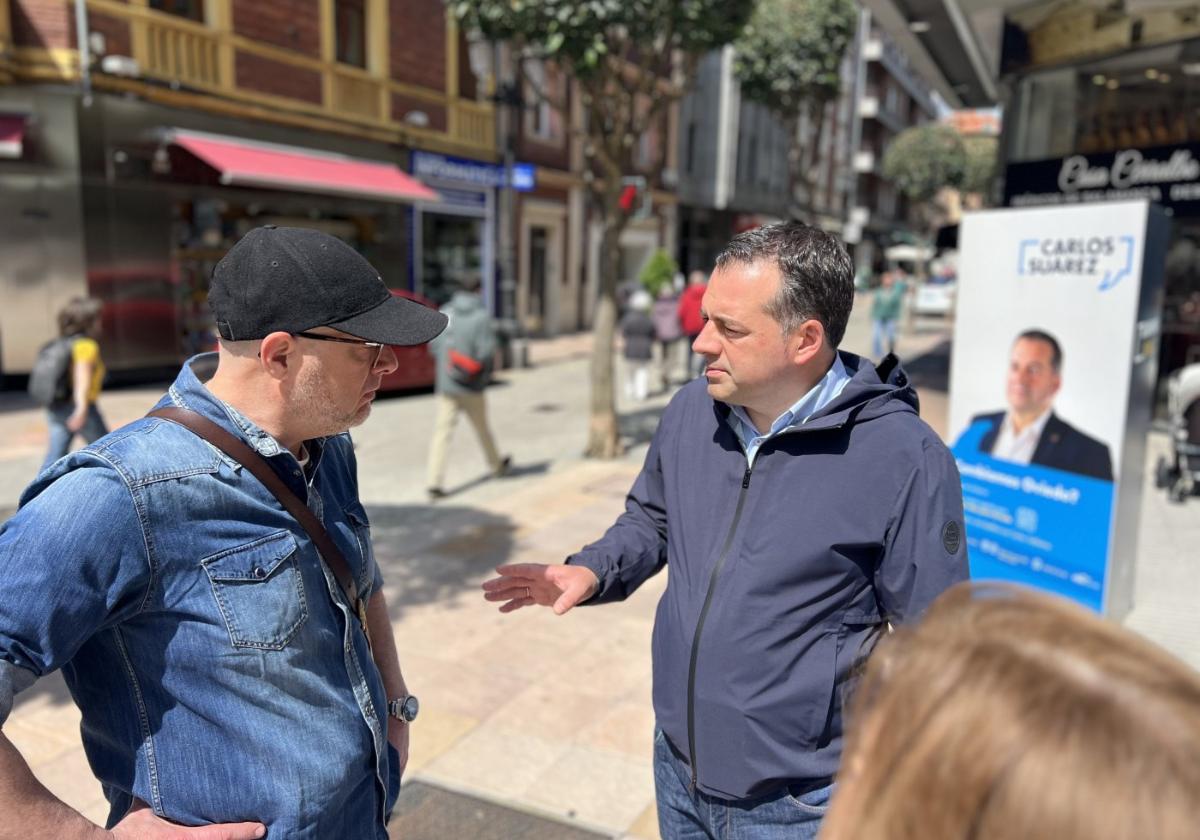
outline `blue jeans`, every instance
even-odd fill
[[[833,782],[818,782],[813,786],[790,788],[756,799],[726,800],[690,789],[690,767],[676,752],[662,731],[658,730],[655,735],[654,768],[659,829],[662,840],[815,840],[835,786]]]
[[[883,347],[885,338],[888,353],[894,352],[896,328],[896,320],[873,320],[873,357],[877,360],[881,359],[884,354]]]
[[[76,433],[70,431],[66,424],[74,409],[74,403],[66,403],[61,405],[51,406],[46,413],[49,427],[49,443],[47,455],[41,469],[44,470],[68,452]],[[78,433],[89,444],[108,433],[108,428],[96,404],[92,402],[89,406],[83,427]]]

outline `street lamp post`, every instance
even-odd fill
[[[527,366],[527,347],[517,310],[516,254],[514,233],[515,221],[515,187],[514,182],[515,152],[520,115],[523,107],[522,91],[511,68],[504,62],[504,45],[487,41],[478,30],[468,33],[469,55],[472,71],[485,87],[492,87],[493,91],[488,97],[496,107],[496,142],[502,153],[503,181],[499,194],[496,235],[500,274],[500,317],[498,326],[503,339],[504,366],[521,367]]]

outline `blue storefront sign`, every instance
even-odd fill
[[[479,188],[500,188],[505,186],[505,168],[501,165],[488,163],[422,151],[414,151],[411,157],[412,173],[424,181],[452,182]],[[534,188],[536,180],[534,165],[525,163],[515,163],[512,169],[512,188],[518,191],[529,191]]]

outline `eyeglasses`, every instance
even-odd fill
[[[375,350],[375,354],[372,358],[371,367],[374,367],[378,362],[384,346],[382,343],[350,338],[301,331],[292,334],[298,337],[307,338],[313,340],[327,341],[340,343],[357,345],[369,349]]]

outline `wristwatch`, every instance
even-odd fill
[[[416,719],[419,711],[419,703],[416,696],[410,694],[401,698],[390,700],[387,705],[387,711],[389,716],[403,723],[410,723]]]

